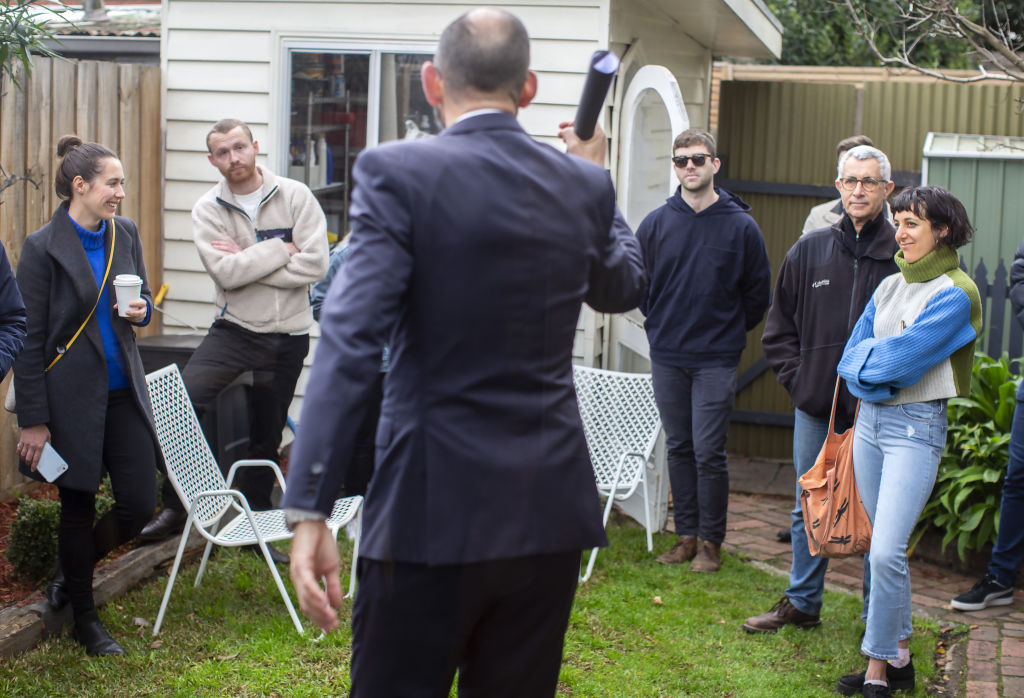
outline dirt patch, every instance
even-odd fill
[[[932,681],[927,690],[927,695],[939,695],[954,696],[961,695],[966,681],[967,663],[966,649],[969,637],[969,629],[965,626],[946,626],[941,629],[941,636],[937,646],[934,661],[936,670]]]

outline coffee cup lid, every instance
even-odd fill
[[[113,282],[116,285],[124,285],[128,286],[133,285],[138,285],[142,283],[142,279],[138,275],[130,274],[118,274],[115,278]]]

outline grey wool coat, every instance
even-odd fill
[[[145,376],[132,324],[112,309],[115,299],[112,282],[117,274],[135,274],[143,278],[142,294],[151,307],[153,303],[144,266],[141,242],[135,223],[127,218],[116,216],[116,242],[107,284],[110,306],[98,307],[83,331],[49,372],[43,370],[73,337],[95,302],[100,289],[64,202],[46,225],[26,238],[17,269],[17,281],[26,306],[28,331],[23,350],[14,364],[18,422],[20,427],[47,424],[53,447],[69,465],[68,471],[55,481],[60,487],[97,492],[103,473],[102,456],[108,387],[108,379],[102,338],[97,318],[99,313],[109,313],[137,405],[146,416],[157,456],[159,452]],[[21,461],[19,468],[24,475],[42,480]],[[104,256],[110,254],[110,224],[105,235]]]

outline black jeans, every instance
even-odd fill
[[[216,320],[182,372],[184,383],[197,413],[200,417],[221,391],[246,371],[252,371],[254,383],[250,394],[251,421],[248,457],[278,462],[282,433],[287,420],[287,414],[309,345],[309,336],[274,333],[256,333],[224,320]],[[238,471],[233,486],[244,494],[253,510],[272,509],[271,494],[275,481],[274,473],[268,468],[246,468]],[[162,489],[164,505],[178,510],[182,506],[168,480]],[[219,463],[226,475],[231,463]]]
[[[61,510],[58,534],[59,559],[64,573],[73,611],[76,617],[94,609],[92,581],[94,564],[116,547],[135,537],[152,516],[156,501],[155,477],[157,458],[152,434],[129,389],[120,389],[109,392],[104,430],[103,463],[110,478],[115,504],[112,510],[95,522],[95,493],[59,487]]]

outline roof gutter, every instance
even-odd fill
[[[127,37],[63,35],[58,38],[44,40],[43,44],[49,49],[58,54],[74,54],[78,56],[85,54],[135,56],[149,56],[157,59],[160,54],[160,37],[139,36]]]

